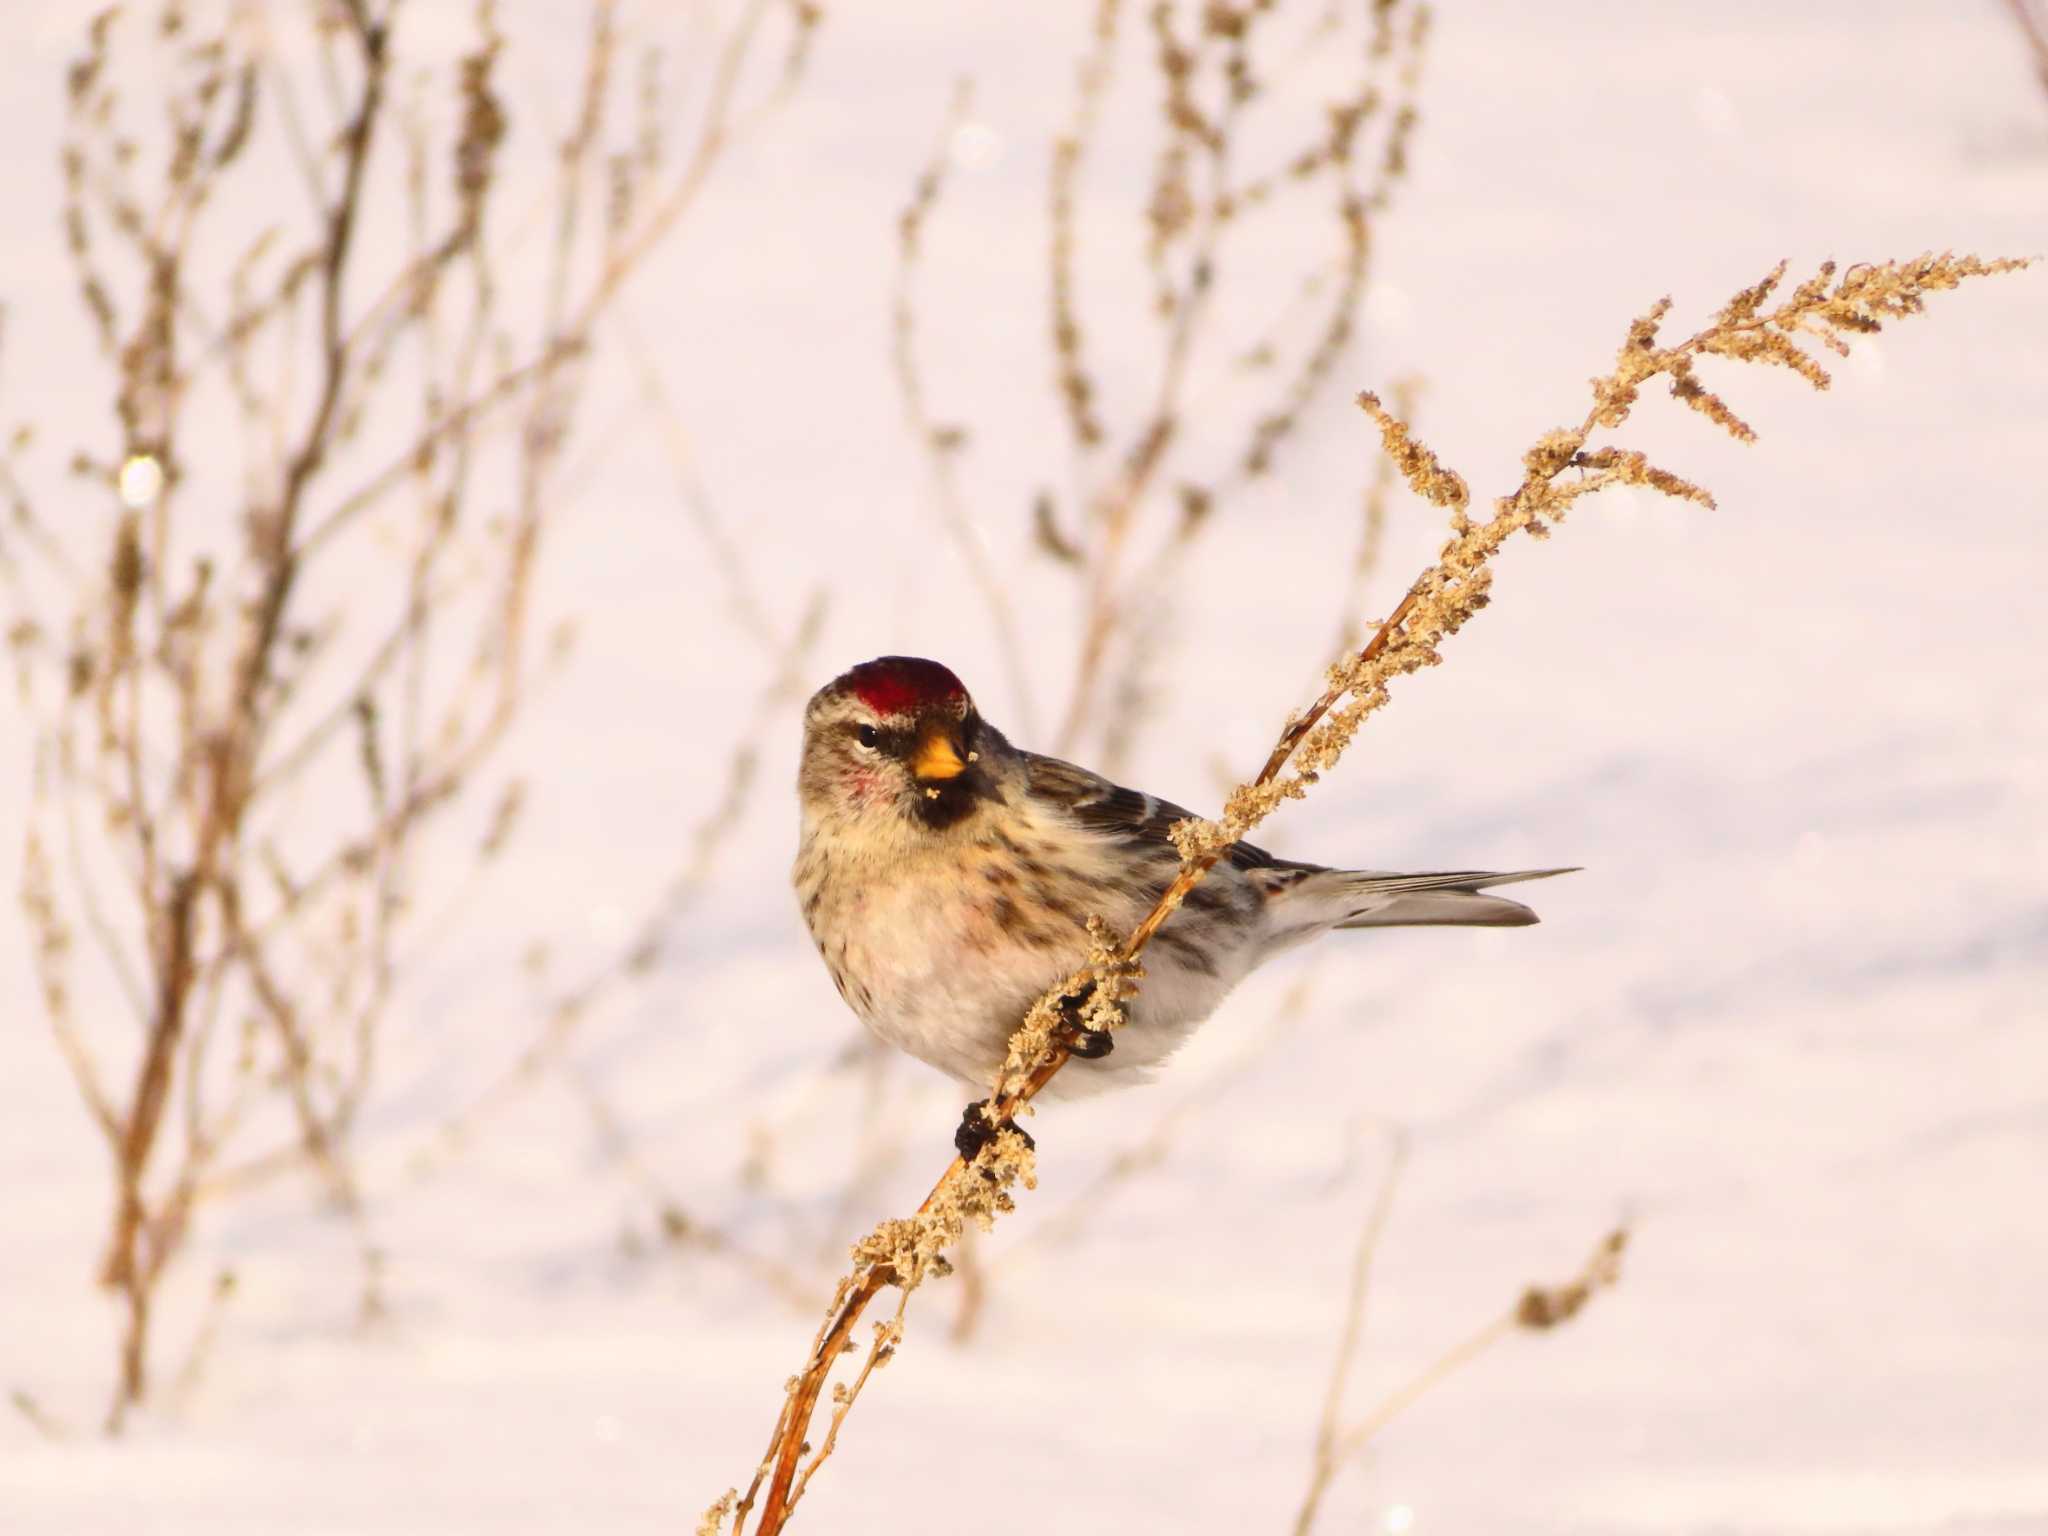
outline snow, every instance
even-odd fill
[[[1745,450],[1652,403],[1630,440],[1716,491],[1718,512],[1610,497],[1504,561],[1495,604],[1265,839],[1279,852],[1392,867],[1586,865],[1538,889],[1536,930],[1346,935],[1252,980],[1157,1087],[1039,1115],[1041,1187],[981,1250],[991,1290],[974,1340],[947,1342],[958,1282],[919,1295],[902,1355],[871,1384],[797,1520],[800,1530],[1283,1530],[1299,1500],[1352,1250],[1399,1123],[1412,1149],[1378,1264],[1352,1411],[1359,1415],[1535,1282],[1562,1280],[1614,1221],[1636,1224],[1622,1285],[1554,1336],[1510,1338],[1397,1420],[1330,1492],[1326,1532],[2048,1532],[2048,606],[2042,605],[2048,338],[2038,273],[1973,285],[1877,341],[1818,399],[1790,379],[1733,377],[1727,394],[1763,437]],[[847,1240],[913,1205],[945,1160],[958,1094],[915,1066],[890,1068],[871,1114],[904,1144],[856,1180],[851,1163],[874,1134],[862,1071],[832,1067],[856,1028],[814,960],[787,892],[795,710],[775,715],[753,794],[684,929],[647,983],[610,997],[572,1039],[572,1076],[544,1075],[447,1153],[438,1128],[484,1093],[541,1025],[518,955],[545,937],[559,982],[602,960],[684,857],[769,668],[738,636],[652,425],[613,403],[545,597],[582,626],[574,667],[509,749],[534,778],[533,813],[492,891],[411,982],[361,1142],[390,1315],[358,1328],[352,1238],[303,1183],[211,1212],[168,1294],[159,1350],[171,1376],[222,1265],[239,1281],[194,1386],[115,1444],[0,1416],[0,1528],[12,1533],[672,1532],[752,1469]],[[1373,441],[1342,393],[1424,372],[1423,437],[1486,494],[1506,489],[1526,443],[1572,415],[1633,313],[1668,291],[1682,324],[1785,257],[2037,253],[2048,243],[2048,105],[1999,6],[1453,2],[1439,8],[1411,180],[1382,229],[1365,331],[1280,481],[1218,521],[1187,570],[1162,699],[1129,776],[1183,802],[1214,804],[1212,761],[1251,762],[1325,659]],[[1042,136],[1064,107],[1078,8],[835,7],[803,91],[746,145],[629,303],[695,438],[698,471],[781,625],[830,592],[817,676],[883,650],[943,656],[1001,723],[1017,715],[972,585],[942,535],[884,369],[895,214],[961,72],[981,78],[973,138],[930,238],[924,320],[938,412],[975,430],[963,471],[998,564],[1062,635],[1032,660],[1046,715],[1072,646],[1060,578],[1026,551],[1026,511],[1056,424],[1042,395]],[[17,924],[0,939],[0,1382],[67,1426],[95,1423],[112,1368],[113,1308],[87,1283],[108,1195],[105,1163],[41,1020]],[[76,9],[52,0],[8,8],[5,420],[102,410],[66,287],[54,202],[57,110]],[[581,22],[535,0],[504,7],[515,76],[559,97]],[[692,1215],[795,1273],[795,1299],[732,1257],[659,1240],[650,1178]],[[1076,1205],[1113,1158],[1190,1100],[1162,1163]],[[1398,505],[1375,605],[1434,548],[1436,524]],[[0,842],[19,847],[23,753],[0,758]],[[638,1164],[595,1133],[572,1080],[615,1108]]]

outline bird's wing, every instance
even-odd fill
[[[1030,794],[1056,804],[1084,828],[1122,840],[1137,851],[1159,850],[1177,856],[1169,830],[1178,821],[1194,819],[1194,813],[1171,801],[1117,785],[1095,773],[1060,759],[1025,752]],[[1315,871],[1322,867],[1277,858],[1261,848],[1242,842],[1233,845],[1226,856],[1227,862],[1240,871]]]

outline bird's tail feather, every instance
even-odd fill
[[[1322,902],[1343,903],[1349,912],[1330,926],[1343,929],[1397,926],[1526,926],[1540,921],[1536,913],[1520,902],[1484,893],[1488,888],[1575,872],[1571,867],[1511,872],[1466,871],[1407,875],[1361,871],[1331,871],[1303,884],[1324,887],[1316,893]]]

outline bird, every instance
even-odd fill
[[[798,777],[801,834],[791,877],[804,921],[840,995],[872,1035],[970,1086],[989,1086],[1005,1058],[1009,1039],[1033,1003],[1086,962],[1091,915],[1123,935],[1144,918],[1181,865],[1169,828],[1193,813],[1157,796],[1126,788],[1075,764],[1015,746],[982,715],[956,674],[935,660],[890,654],[854,666],[817,690],[806,703]],[[1404,874],[1338,868],[1286,859],[1240,841],[1186,897],[1145,951],[1143,983],[1116,1032],[1080,1028],[1081,994],[1064,1000],[1070,1053],[1082,1058],[1050,1081],[1045,1097],[1071,1097],[1146,1081],[1252,970],[1278,954],[1329,931],[1401,926],[1518,927],[1539,921],[1532,909],[1491,889],[1571,872],[1568,868]],[[982,1100],[968,1106],[955,1144],[969,1160],[996,1133]]]

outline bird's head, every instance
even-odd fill
[[[888,655],[856,666],[817,691],[808,703],[799,784],[806,817],[885,835],[940,832],[960,824],[992,793],[991,764],[983,759],[1003,748],[1000,735],[982,723],[971,697],[952,671],[932,660]]]

